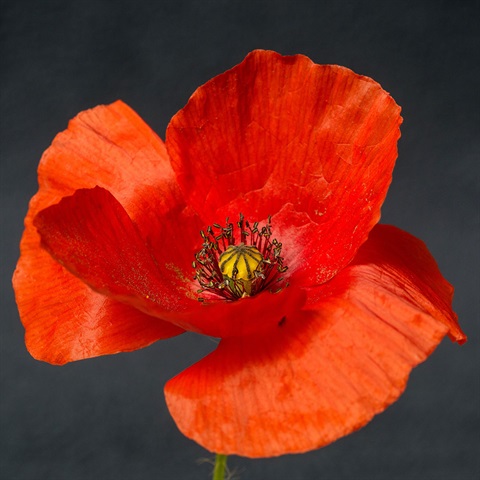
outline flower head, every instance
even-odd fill
[[[169,123],[165,143],[122,101],[79,113],[45,153],[39,165],[39,190],[30,203],[14,283],[19,311],[26,330],[26,346],[34,357],[55,364],[136,349],[189,330],[222,339],[215,351],[168,382],[165,391],[168,408],[181,431],[211,451],[257,457],[307,451],[322,446],[361,427],[400,396],[412,368],[427,358],[446,334],[459,343],[466,341],[451,308],[452,291],[422,242],[393,226],[377,225],[397,154],[401,110],[378,84],[343,67],[316,65],[304,56],[283,57],[270,51],[253,51],[239,65],[201,86]]]

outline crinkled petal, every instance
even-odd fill
[[[349,262],[378,220],[397,154],[397,141],[400,135],[400,109],[393,100],[376,82],[342,67],[316,65],[304,56],[283,57],[273,52],[255,50],[239,65],[208,82],[194,93],[186,106],[173,117],[168,127],[166,145],[181,188],[188,202],[202,217],[206,223],[221,222],[227,216],[235,219],[241,211],[250,221],[260,221],[279,212],[286,203],[290,203],[295,211],[309,217],[310,227],[302,232],[286,231],[285,237],[296,236],[297,256],[305,259],[297,270],[303,281],[313,285],[325,282]]]
[[[459,325],[456,314],[452,311],[453,288],[442,275],[435,260],[424,243],[410,234],[392,226],[378,225],[371,233],[368,240],[349,267],[353,279],[358,277],[358,281],[369,272],[368,280],[372,283],[377,281],[379,285],[385,282],[385,288],[390,288],[389,295],[395,295],[406,303],[416,305],[421,309],[446,326],[449,336],[452,340],[462,344],[467,340]],[[310,301],[315,301],[312,295]],[[383,296],[379,295],[380,301]],[[358,270],[359,274],[354,274]]]
[[[78,188],[92,188],[99,185],[114,193],[136,222],[137,227],[152,244],[160,243],[155,236],[158,217],[175,217],[184,208],[163,143],[151,129],[124,103],[117,102],[108,106],[100,106],[81,113],[70,122],[68,129],[58,135],[43,156],[39,166],[39,190],[30,203],[21,244],[21,254],[13,280],[19,312],[26,331],[27,347],[34,357],[54,363],[61,363],[82,358],[144,347],[155,340],[179,334],[182,330],[170,324],[154,319],[93,291],[57,263],[40,247],[40,238],[32,222],[39,211],[59,202],[62,197],[72,195]],[[129,330],[129,325],[136,326],[136,333]]]
[[[157,340],[167,338],[182,333],[184,329],[145,314],[136,309],[92,291],[86,284],[71,274],[50,256],[44,249],[38,248],[38,235],[32,227],[25,232],[22,242],[22,257],[14,277],[17,303],[25,329],[25,340],[27,348],[34,358],[54,364],[62,364],[72,361],[103,355],[135,350],[147,346]]]
[[[82,112],[69,122],[68,129],[58,134],[43,156],[38,169],[39,191],[33,200],[31,205],[37,212],[50,205],[58,203],[61,198],[72,194],[78,189],[99,186],[109,190],[122,205],[133,219],[146,215],[146,210],[165,212],[177,207],[181,202],[174,176],[164,143],[136,113],[120,100],[110,105],[101,106]],[[139,225],[140,229],[147,226]],[[154,215],[150,213],[151,220]]]
[[[312,290],[307,309],[289,315],[270,335],[223,339],[215,351],[168,382],[165,390],[168,407],[180,430],[210,451],[254,457],[263,457],[302,452],[321,447],[359,428],[397,399],[404,389],[411,369],[424,360],[448,332],[459,342],[466,340],[451,309],[451,288],[442,277],[433,259],[420,241],[393,227],[377,226],[360,250],[354,261],[329,282]]]
[[[149,250],[132,221],[118,201],[106,190],[100,187],[89,189],[81,189],[71,196],[63,198],[59,203],[39,212],[33,222],[41,237],[41,244],[57,261],[100,293],[130,302],[136,307],[143,307],[143,302],[136,305],[132,299],[139,298],[151,303],[176,307],[179,297],[165,277],[167,272],[160,272]]]

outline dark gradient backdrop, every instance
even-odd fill
[[[213,348],[211,340],[190,335],[158,343],[141,351],[56,367],[34,361],[26,351],[10,282],[29,198],[36,192],[36,163],[57,132],[80,110],[121,98],[134,108],[163,138],[169,118],[184,105],[196,87],[242,60],[246,53],[255,48],[273,49],[285,54],[304,53],[318,63],[337,63],[378,80],[403,108],[403,134],[393,183],[383,210],[383,222],[399,226],[424,239],[437,259],[445,276],[456,286],[455,309],[470,340],[463,348],[445,340],[431,358],[413,372],[406,392],[399,401],[362,430],[323,449],[303,455],[252,461],[235,457],[229,463],[239,468],[242,480],[343,480],[463,480],[479,478],[479,307],[479,211],[479,67],[479,1],[285,1],[279,0],[235,1],[8,1],[1,3],[1,185],[0,196],[1,264],[1,383],[0,478],[7,480],[115,480],[208,479],[210,466],[195,463],[207,453],[178,432],[165,407],[162,390],[165,381]]]

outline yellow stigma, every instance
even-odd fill
[[[231,280],[235,282],[241,282],[247,295],[251,294],[251,284],[258,276],[254,273],[261,274],[261,269],[258,273],[257,269],[264,259],[259,250],[253,246],[249,246],[242,243],[238,245],[231,245],[219,256],[219,266],[224,278],[227,282]]]

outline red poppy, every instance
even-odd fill
[[[35,358],[55,364],[137,349],[188,330],[222,338],[215,351],[168,382],[165,390],[168,407],[181,431],[211,451],[257,457],[312,450],[358,429],[400,396],[412,368],[426,358],[446,334],[459,343],[466,341],[451,308],[452,290],[422,242],[393,226],[377,225],[397,154],[401,108],[376,82],[339,66],[317,66],[304,56],[283,57],[273,52],[255,51],[237,66],[200,87],[168,126],[165,145],[130,108],[120,101],[79,113],[45,153],[39,165],[39,191],[31,201],[14,282],[19,310],[26,330],[26,346]]]

